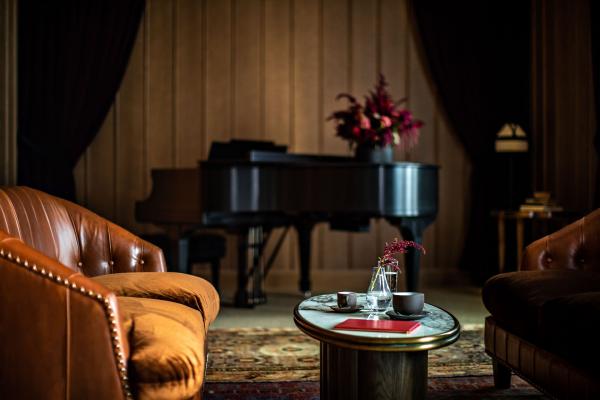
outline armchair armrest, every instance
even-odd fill
[[[202,314],[206,332],[209,326],[217,317],[220,306],[219,296],[214,287],[207,281],[199,277],[182,273],[166,272],[159,273],[153,272],[136,272],[134,273],[122,273],[102,275],[91,278],[96,282],[103,285],[112,291],[118,296],[140,297],[171,301],[176,302],[197,310]]]
[[[600,270],[600,209],[557,231],[530,244],[526,249],[521,262],[521,270],[571,269],[580,270]]]
[[[128,344],[120,323],[115,295],[110,290],[33,249],[19,240],[0,231],[0,344],[0,398],[49,398],[98,399],[102,398],[123,399],[130,397],[127,375]]]

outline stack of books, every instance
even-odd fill
[[[535,192],[534,197],[526,199],[524,204],[520,205],[520,211],[525,212],[557,212],[564,211],[562,207],[557,205],[552,201],[549,192]]]

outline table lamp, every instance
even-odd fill
[[[495,152],[498,153],[502,168],[501,174],[508,178],[508,182],[506,182],[506,196],[504,207],[510,209],[516,209],[523,198],[517,198],[514,193],[527,182],[527,165],[527,161],[526,154],[529,149],[529,145],[526,134],[520,125],[513,123],[505,123],[496,135],[495,146]]]

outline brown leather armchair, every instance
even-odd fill
[[[560,399],[600,399],[600,349],[597,330],[600,325],[600,209],[580,220],[529,245],[522,259],[520,271],[502,274],[492,277],[485,285],[483,291],[483,301],[491,316],[485,320],[485,350],[493,359],[495,385],[501,389],[510,386],[511,370],[550,396]]]
[[[177,399],[200,398],[206,365],[206,336],[209,324],[217,317],[220,299],[213,287],[205,280],[189,275],[165,272],[165,262],[161,250],[91,212],[74,204],[26,187],[0,188],[0,398],[45,399],[119,399],[130,398]]]

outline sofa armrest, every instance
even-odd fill
[[[100,398],[123,399],[130,397],[127,379],[128,342],[122,331],[118,313],[116,297],[111,291],[26,245],[19,240],[0,231],[0,344],[0,398]]]
[[[559,230],[532,243],[527,247],[522,259],[520,269],[527,270],[564,269],[589,270],[600,270],[600,226],[600,209]]]
[[[220,305],[219,295],[213,286],[207,281],[199,277],[187,274],[170,272],[152,272],[148,273],[137,272],[133,273],[123,273],[102,275],[91,278],[96,282],[105,286],[119,296],[150,298],[175,302],[197,310],[202,314],[206,332],[211,322],[215,320],[218,314]]]

